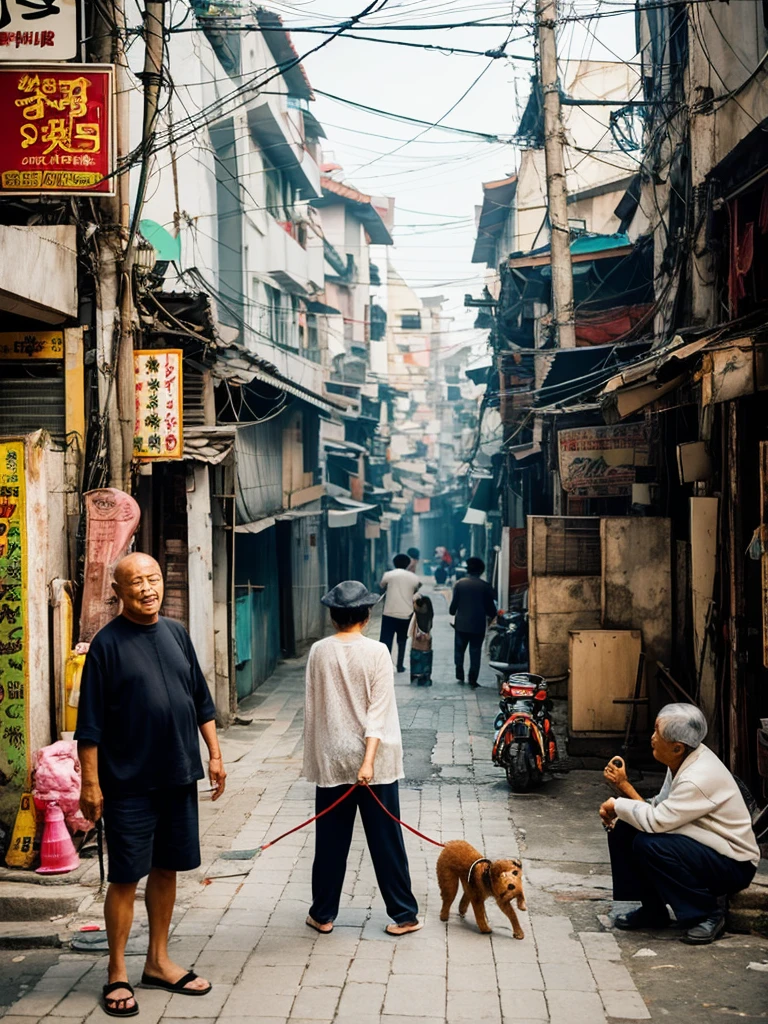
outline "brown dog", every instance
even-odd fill
[[[522,884],[522,863],[518,860],[488,860],[466,841],[455,840],[447,843],[437,862],[437,876],[442,898],[441,921],[447,921],[460,882],[463,888],[463,895],[459,905],[459,915],[464,916],[471,902],[479,930],[484,934],[492,931],[487,919],[484,906],[486,899],[492,896],[499,907],[512,924],[513,934],[516,939],[523,939],[524,935],[512,904],[516,901],[518,910],[525,911],[526,907]]]

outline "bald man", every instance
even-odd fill
[[[215,708],[189,636],[181,624],[159,615],[164,591],[162,572],[156,560],[139,552],[122,559],[116,567],[113,588],[121,603],[121,613],[98,632],[90,646],[83,671],[76,735],[82,770],[81,812],[92,822],[104,818],[109,864],[105,917],[109,948],[108,984],[104,986],[102,1006],[109,1016],[135,1016],[139,1008],[126,971],[125,950],[133,919],[137,882],[148,875],[145,898],[149,921],[149,947],[141,984],[193,996],[206,995],[211,985],[169,959],[168,934],[175,901],[177,872],[195,869],[201,864],[196,782],[204,777],[198,731],[209,749],[209,773],[215,801],[223,792],[226,778],[215,728]]]

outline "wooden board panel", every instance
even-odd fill
[[[641,632],[635,630],[583,630],[571,632],[569,642],[569,732],[575,735],[607,735],[624,733],[628,706],[612,704],[614,698],[628,698],[633,696],[639,656],[642,648]]]

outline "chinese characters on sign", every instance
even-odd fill
[[[3,67],[0,63],[0,123],[4,126],[0,138],[0,193],[46,193],[111,194],[113,190],[112,102],[113,88],[112,69],[93,65],[60,65],[17,68]]]
[[[0,0],[0,60],[33,62],[46,61],[68,61],[78,57],[78,0]]]
[[[135,458],[182,458],[182,349],[166,350],[138,350],[134,352],[135,376],[135,422],[133,452]]]
[[[25,784],[28,769],[27,660],[27,638],[25,624],[25,573],[26,539],[24,477],[24,443],[19,441],[0,443],[0,770],[18,786]]]
[[[60,360],[64,358],[64,334],[62,330],[46,332],[31,332],[27,331],[0,333],[0,360],[14,360],[51,359]]]
[[[635,424],[562,430],[558,432],[560,473],[562,487],[570,496],[589,497],[606,497],[629,496],[636,479],[636,467],[649,465],[649,439],[646,424]]]

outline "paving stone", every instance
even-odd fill
[[[521,1018],[531,1020],[549,1020],[549,1015],[544,992],[528,987],[528,977],[520,978],[521,986],[518,990],[505,990],[500,993],[502,1013],[504,1020],[516,1021]]]
[[[324,1020],[333,1019],[341,993],[341,987],[323,987],[307,986],[302,988],[293,1005],[292,1015],[310,1020]]]
[[[239,951],[228,951],[225,957],[219,952],[203,952],[195,963],[194,970],[200,976],[206,978],[213,984],[233,984],[240,974],[248,958],[251,954],[251,950],[241,950]]]
[[[540,966],[536,963],[527,963],[518,966],[508,961],[498,960],[496,966],[496,984],[500,992],[508,990],[515,990],[521,987],[528,989],[544,990],[544,982]]]
[[[232,926],[219,926],[205,947],[206,952],[219,952],[238,951],[255,947],[262,936],[264,929]]]
[[[412,1017],[434,1016],[436,1012],[442,1013],[445,1006],[445,979],[423,974],[393,974],[387,988],[383,1013]]]
[[[635,991],[608,991],[600,993],[605,1010],[607,1016],[626,1019],[637,1020],[650,1019],[651,1015],[639,992]]]
[[[226,984],[217,984],[207,995],[200,997],[191,997],[180,994],[173,994],[168,1003],[165,1012],[169,1016],[181,1018],[212,1017],[218,1016],[234,987]],[[137,989],[137,999],[141,998]]]
[[[610,961],[602,962],[595,960],[590,962],[591,971],[596,981],[598,989],[601,993],[617,991],[636,991],[636,987],[627,968],[622,964]]]
[[[603,1004],[597,992],[569,992],[557,990],[553,990],[546,993],[546,1001],[549,1012],[551,1024],[605,1024],[605,1015],[603,1011]]]
[[[234,1018],[242,1019],[257,1018],[287,1018],[291,1010],[294,1000],[293,995],[272,995],[264,994],[256,998],[251,990],[241,991],[235,986],[218,1017],[223,1020]]]
[[[237,993],[245,993],[249,992],[258,999],[262,994],[275,995],[297,995],[304,970],[303,965],[265,966],[256,967],[249,962],[244,967],[239,981],[236,986]]]
[[[446,1018],[448,1022],[481,1021],[500,1021],[501,1015],[499,996],[496,990],[486,991],[450,991],[447,1000],[447,1014]]]
[[[391,964],[389,960],[363,959],[356,957],[351,963],[347,977],[347,982],[387,983],[391,972]]]
[[[578,935],[587,956],[591,960],[621,960],[621,951],[613,934],[606,932],[580,932]]]
[[[452,998],[452,994],[457,991],[476,992],[483,992],[497,989],[495,968],[493,964],[485,965],[471,965],[458,963],[451,961],[448,966],[448,983],[449,999]]]
[[[302,986],[342,986],[346,980],[350,964],[350,957],[317,953],[313,952],[309,960],[306,970],[301,979]]]
[[[546,990],[557,990],[579,992],[588,992],[596,990],[595,980],[589,967],[585,961],[576,963],[542,963],[541,968]]]
[[[338,1008],[338,1016],[368,1015],[372,1014],[379,1015],[382,1009],[387,985],[382,983],[358,982],[347,982],[343,989]]]

